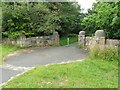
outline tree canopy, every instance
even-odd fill
[[[26,35],[27,36],[31,36],[46,35],[50,35],[52,32],[57,31],[62,35],[66,35],[68,33],[76,32],[78,33],[81,29],[77,27],[80,27],[80,7],[77,3],[69,2],[51,2],[53,3],[45,2],[18,2],[20,3],[16,2],[17,3],[7,2],[9,3],[4,3],[2,4],[3,12],[3,37],[16,38],[22,33]]]
[[[87,33],[88,35],[92,35],[92,32],[93,34],[96,30],[101,29],[105,30],[106,34],[106,37],[109,38],[119,38],[120,40],[120,2],[98,2],[94,4],[93,3],[93,7],[91,11],[90,9],[89,12],[88,16],[83,19],[82,24],[84,28],[84,29]]]
[[[54,31],[58,31],[61,37],[71,33],[78,34],[79,31],[84,30],[86,31],[87,35],[89,35],[91,36],[96,30],[101,29],[105,30],[106,34],[106,37],[109,38],[120,39],[120,2],[98,2],[93,4],[92,9],[90,9],[89,8],[88,13],[83,13],[82,14],[80,5],[77,4],[79,3],[71,2],[2,2],[2,35],[3,37],[14,38],[18,38],[20,34],[23,34],[27,36],[27,37],[45,35],[49,35],[53,33]]]

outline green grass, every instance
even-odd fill
[[[94,44],[90,47],[89,54],[89,58],[94,59],[99,59],[111,61],[115,61],[120,59],[120,57],[118,53],[118,49],[117,48],[109,47],[111,46],[100,47],[99,45],[95,44]]]
[[[60,38],[60,45],[62,46],[67,45],[67,37],[64,37]],[[73,36],[69,37],[70,43],[71,44],[75,42],[77,42],[78,36],[76,35],[77,36]]]
[[[116,61],[97,60],[94,60],[86,59],[85,61],[81,62],[75,62],[66,64],[56,65],[43,66],[39,66],[34,69],[27,72],[15,78],[4,86],[2,87],[7,88],[117,88],[118,86],[118,62]]]
[[[8,54],[17,50],[21,49],[21,48],[16,46],[10,45],[0,45],[0,58],[1,56],[0,60],[0,64],[3,64],[4,62],[3,57],[4,57]]]

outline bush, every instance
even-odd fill
[[[117,48],[115,48],[108,46],[104,46],[94,45],[90,47],[90,52],[88,53],[90,53],[89,57],[92,59],[100,59],[112,61],[120,59],[119,58],[118,52]]]

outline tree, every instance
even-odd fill
[[[91,34],[95,32],[97,29],[101,29],[105,30],[107,37],[108,38],[120,38],[120,26],[119,28],[120,23],[120,19],[119,15],[120,11],[119,13],[120,9],[119,11],[120,2],[110,2],[112,3],[106,2],[99,2],[95,4],[93,4],[92,12],[91,10],[91,15],[88,15],[82,22],[82,26],[83,24],[84,30],[88,33],[86,34]]]
[[[4,3],[2,4],[3,10],[3,36],[5,37],[14,38],[18,38],[18,37],[21,33],[29,37],[31,36],[48,35],[49,35],[55,31],[58,31],[62,36],[62,34],[64,35],[70,33],[77,33],[80,31],[81,27],[80,20],[81,22],[80,7],[77,3],[69,2],[64,3],[60,2],[55,2],[51,3],[43,2],[38,3],[38,2],[18,2],[13,3],[11,2],[7,2],[9,3]]]

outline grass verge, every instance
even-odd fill
[[[0,47],[1,47],[0,50],[0,58],[1,56],[0,60],[0,64],[3,64],[4,62],[4,57],[8,54],[17,50],[22,49],[19,47],[11,45],[7,45],[1,44]]]
[[[19,76],[15,78],[2,88],[117,88],[118,86],[118,61],[114,61],[98,60],[94,60],[86,59],[85,61],[81,62],[76,62],[65,64],[55,65],[43,66],[39,66],[34,69],[27,72],[26,73]]]

